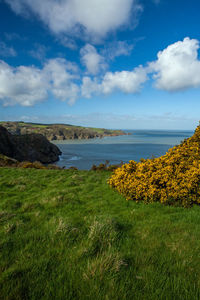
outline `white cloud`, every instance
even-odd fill
[[[104,77],[102,83],[102,85],[103,93],[106,94],[110,93],[116,90],[119,90],[126,93],[135,93],[139,92],[143,83],[148,80],[147,76],[147,72],[146,69],[141,66],[140,66],[131,71],[124,71],[112,73],[113,72],[107,72]]]
[[[50,83],[50,89],[52,93],[53,93],[55,97],[63,101],[68,101],[69,104],[73,104],[76,100],[78,96],[79,90],[79,89],[78,85],[73,82],[73,80],[78,78],[77,75],[73,72],[71,72],[76,70],[74,65],[71,63],[67,63],[65,59],[59,58],[55,59],[49,60],[45,66],[43,71],[47,79]]]
[[[147,73],[147,69],[142,67],[143,66],[139,66],[132,71],[111,72],[107,72],[103,77],[102,81],[100,83],[95,77],[93,80],[89,77],[84,77],[82,82],[81,91],[83,97],[89,98],[94,94],[109,94],[115,91],[120,91],[126,93],[137,93],[141,90],[142,84],[146,82],[148,80]]]
[[[0,99],[4,105],[13,105],[18,104],[24,106],[31,106],[43,100],[47,99],[49,92],[53,94],[58,100],[66,101],[70,104],[74,103],[78,96],[79,91],[79,87],[74,81],[77,77],[74,73],[75,67],[72,63],[68,63],[65,59],[58,59],[54,59],[47,61],[43,69],[40,69],[33,66],[28,67],[22,66],[14,68],[10,66],[6,63],[0,60]]]
[[[127,25],[131,21],[133,22],[137,20],[136,14],[142,9],[136,0],[63,0],[57,1],[53,0],[5,0],[17,14],[27,15],[29,11],[32,12],[36,15],[56,34],[73,32],[73,34],[83,32],[94,37],[104,37],[109,32],[115,30],[123,25]],[[134,13],[131,18],[131,13]]]
[[[153,77],[155,80],[155,88],[171,91],[186,90],[184,89],[199,87],[200,85],[200,61],[198,57],[199,42],[195,39],[186,38],[182,41],[179,41],[169,46],[164,50],[159,52],[157,60],[149,64],[149,71],[155,73]]]
[[[34,67],[26,67],[22,66],[15,68],[13,68],[4,62],[0,60],[0,100],[3,100],[4,105],[8,105],[19,104],[23,106],[30,106],[36,103],[36,102],[44,100],[47,96],[47,85],[43,78],[42,71]]]
[[[70,50],[75,50],[77,49],[77,45],[75,41],[71,38],[66,36],[67,35],[62,34],[62,36],[61,34],[57,40],[61,43],[60,44],[67,48],[72,49]]]
[[[126,41],[117,41],[106,45],[105,49],[103,49],[102,53],[107,59],[111,59],[112,60],[116,57],[124,55],[125,56],[126,56],[130,55],[132,50],[133,50],[134,47],[135,46],[130,44]]]
[[[29,53],[31,56],[38,60],[43,61],[45,59],[46,55],[46,53],[48,49],[46,46],[38,44],[36,44],[35,47],[35,49],[31,50]]]
[[[7,46],[4,42],[0,41],[0,56],[7,57],[17,56],[17,54],[13,47],[11,47]]]
[[[93,94],[97,94],[101,92],[101,86],[97,81],[97,79],[92,80],[90,77],[83,77],[81,89],[81,93],[83,97],[87,98],[91,98],[92,93]]]
[[[90,44],[86,44],[80,51],[81,60],[82,64],[86,67],[88,75],[89,74],[95,75],[102,71],[104,71],[107,69],[109,60],[113,60],[115,57],[123,55],[130,55],[131,52],[133,48],[133,45],[129,45],[126,41],[117,41],[108,45],[102,50],[100,50],[100,54],[99,54],[94,46]]]
[[[97,53],[95,47],[89,44],[86,44],[81,50],[80,52],[81,58],[82,63],[86,66],[88,73],[90,73],[94,75],[98,73],[102,70],[105,70],[107,66],[105,62],[104,57]]]

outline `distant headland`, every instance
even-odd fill
[[[101,128],[97,128],[77,126],[66,124],[43,124],[39,123],[17,122],[8,122],[0,122],[0,124],[8,130],[11,134],[18,135],[30,134],[34,133],[41,134],[46,137],[50,141],[60,140],[75,139],[83,139],[102,138],[106,136],[113,136],[126,135],[126,133],[121,130],[113,130]]]

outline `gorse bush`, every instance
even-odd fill
[[[108,181],[111,186],[126,197],[127,200],[144,201],[147,203],[155,202],[159,202],[172,205],[181,205],[185,207],[200,203],[200,126],[198,126],[193,136],[185,140],[179,145],[172,148],[163,156],[159,158],[149,159],[143,159],[139,162],[131,161],[128,163],[121,166],[120,168],[116,169],[111,177]]]

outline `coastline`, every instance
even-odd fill
[[[137,130],[132,131],[128,131],[135,134],[120,136],[99,138],[87,140],[76,140],[54,141],[52,142],[59,147],[62,152],[60,159],[56,164],[56,165],[61,167],[66,166],[67,168],[73,166],[83,170],[89,170],[93,164],[98,165],[101,163],[105,163],[106,160],[110,160],[110,164],[117,164],[122,161],[127,162],[130,160],[138,161],[142,158],[152,158],[153,155],[157,157],[165,154],[168,149],[179,143],[186,138],[192,136],[193,131],[180,131],[176,132],[168,131],[153,131]]]

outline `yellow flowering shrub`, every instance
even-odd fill
[[[177,204],[186,207],[190,206],[195,203],[200,204],[200,126],[198,126],[193,136],[183,141],[181,144],[170,149],[165,155],[158,158],[150,159],[142,159],[138,163],[132,160],[130,162],[123,165],[115,170],[110,178],[109,177],[108,183],[120,193],[124,195],[127,200],[144,201],[147,203],[158,201],[164,203],[172,205]]]

